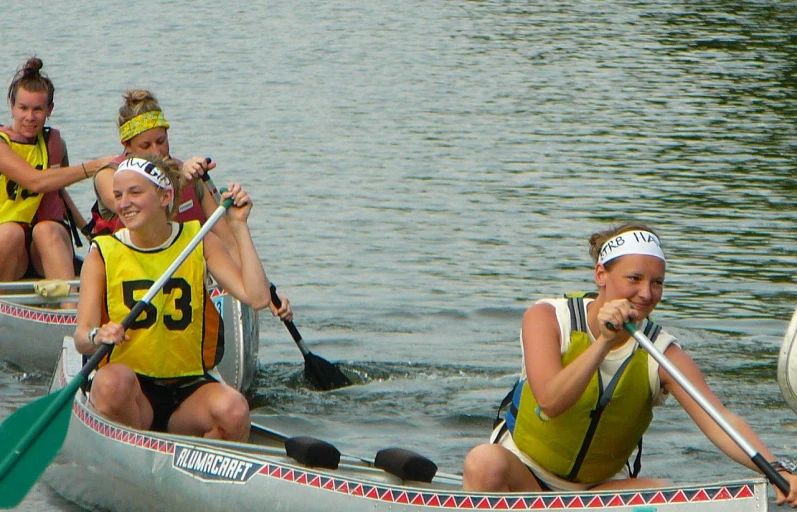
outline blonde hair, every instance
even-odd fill
[[[50,79],[45,75],[40,72],[43,66],[42,60],[34,56],[29,58],[24,65],[20,67],[13,78],[8,90],[7,96],[10,105],[14,106],[16,102],[16,96],[20,87],[29,92],[46,92],[48,99],[48,107],[53,105],[55,87]]]
[[[124,104],[119,108],[117,122],[117,127],[122,127],[125,123],[142,114],[154,111],[161,111],[160,105],[154,94],[147,90],[143,89],[129,89],[123,94]]]
[[[180,167],[177,161],[171,158],[166,158],[153,154],[130,154],[128,158],[139,158],[152,163],[157,166],[160,171],[168,178],[172,185],[174,197],[171,207],[167,207],[166,211],[167,219],[172,220],[175,216],[182,190],[184,186],[184,182]]]
[[[597,264],[602,247],[607,241],[622,233],[629,231],[646,231],[655,235],[660,239],[655,231],[647,225],[640,223],[628,223],[615,227],[602,231],[593,233],[589,240],[589,252],[595,264]],[[607,269],[611,267],[614,261],[608,261],[605,266]]]

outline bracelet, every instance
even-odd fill
[[[90,343],[93,347],[95,347],[99,346],[95,339],[100,329],[99,327],[95,327],[93,328],[92,328],[88,335],[88,339]]]
[[[81,165],[84,171],[85,177],[87,178],[89,177],[85,163],[81,163]]]
[[[775,470],[780,471],[784,471],[793,474],[797,472],[797,464],[790,460],[785,459],[783,460],[779,460],[771,461],[770,464]]]

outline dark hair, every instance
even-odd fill
[[[55,88],[52,82],[47,76],[39,73],[43,66],[42,60],[34,56],[28,59],[24,65],[18,69],[8,89],[8,102],[13,106],[16,102],[17,93],[20,87],[24,88],[27,92],[46,92],[48,97],[48,107],[53,105],[54,94]]]
[[[589,252],[594,262],[597,263],[601,249],[607,241],[624,232],[638,230],[650,232],[660,238],[653,229],[646,225],[641,223],[628,223],[602,231],[593,233],[589,240]],[[606,263],[606,268],[609,269],[615,260]]]

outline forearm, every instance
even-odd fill
[[[715,421],[711,420],[708,427],[704,432],[711,442],[730,458],[742,465],[761,473],[750,457]],[[776,457],[743,419],[736,415],[725,409],[723,412],[723,416],[728,423],[735,429],[737,433],[753,447],[766,461],[773,461]]]
[[[232,221],[229,226],[234,238],[239,259],[244,290],[249,305],[256,309],[263,309],[270,304],[269,282],[259,256],[252,240],[248,225],[244,222]]]
[[[609,350],[601,343],[596,342],[569,364],[565,366],[542,385],[539,390],[535,390],[535,397],[542,411],[551,418],[558,416],[566,411],[576,403],[583,394]]]
[[[103,162],[103,159],[96,159],[77,165],[50,170],[39,171],[20,158],[7,163],[0,171],[20,186],[32,192],[43,193],[58,190],[90,177],[98,170]]]

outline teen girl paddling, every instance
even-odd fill
[[[239,392],[215,379],[213,370],[219,359],[220,337],[224,328],[205,288],[208,271],[233,297],[257,310],[270,305],[269,283],[246,224],[252,205],[249,195],[237,184],[232,184],[224,196],[234,199],[226,217],[239,251],[241,266],[237,264],[217,236],[210,231],[126,333],[119,324],[136,302],[160,276],[199,230],[199,222],[177,223],[171,221],[181,186],[180,174],[175,164],[155,156],[135,156],[120,163],[113,176],[114,207],[126,227],[113,234],[96,237],[83,266],[75,343],[80,353],[93,354],[103,342],[115,346],[93,379],[90,395],[91,404],[102,414],[113,420],[138,428],[241,441],[248,439],[249,412],[246,400]]]
[[[629,458],[652,420],[652,407],[661,403],[666,395],[672,395],[709,439],[733,461],[758,471],[751,459],[682,386],[650,357],[622,327],[628,320],[636,323],[684,376],[760,454],[773,464],[790,484],[791,490],[787,497],[776,488],[778,503],[797,504],[797,479],[789,462],[773,461],[774,456],[743,419],[726,409],[708,386],[699,368],[672,336],[648,319],[662,297],[665,274],[665,257],[656,234],[645,225],[631,224],[592,235],[589,250],[595,261],[594,278],[599,291],[595,299],[544,299],[531,306],[523,316],[521,338],[523,361],[520,384],[516,387],[507,421],[493,432],[493,443],[477,446],[466,456],[462,481],[466,490],[497,492],[603,489],[648,488],[665,484],[655,478],[638,478],[629,469]]]

